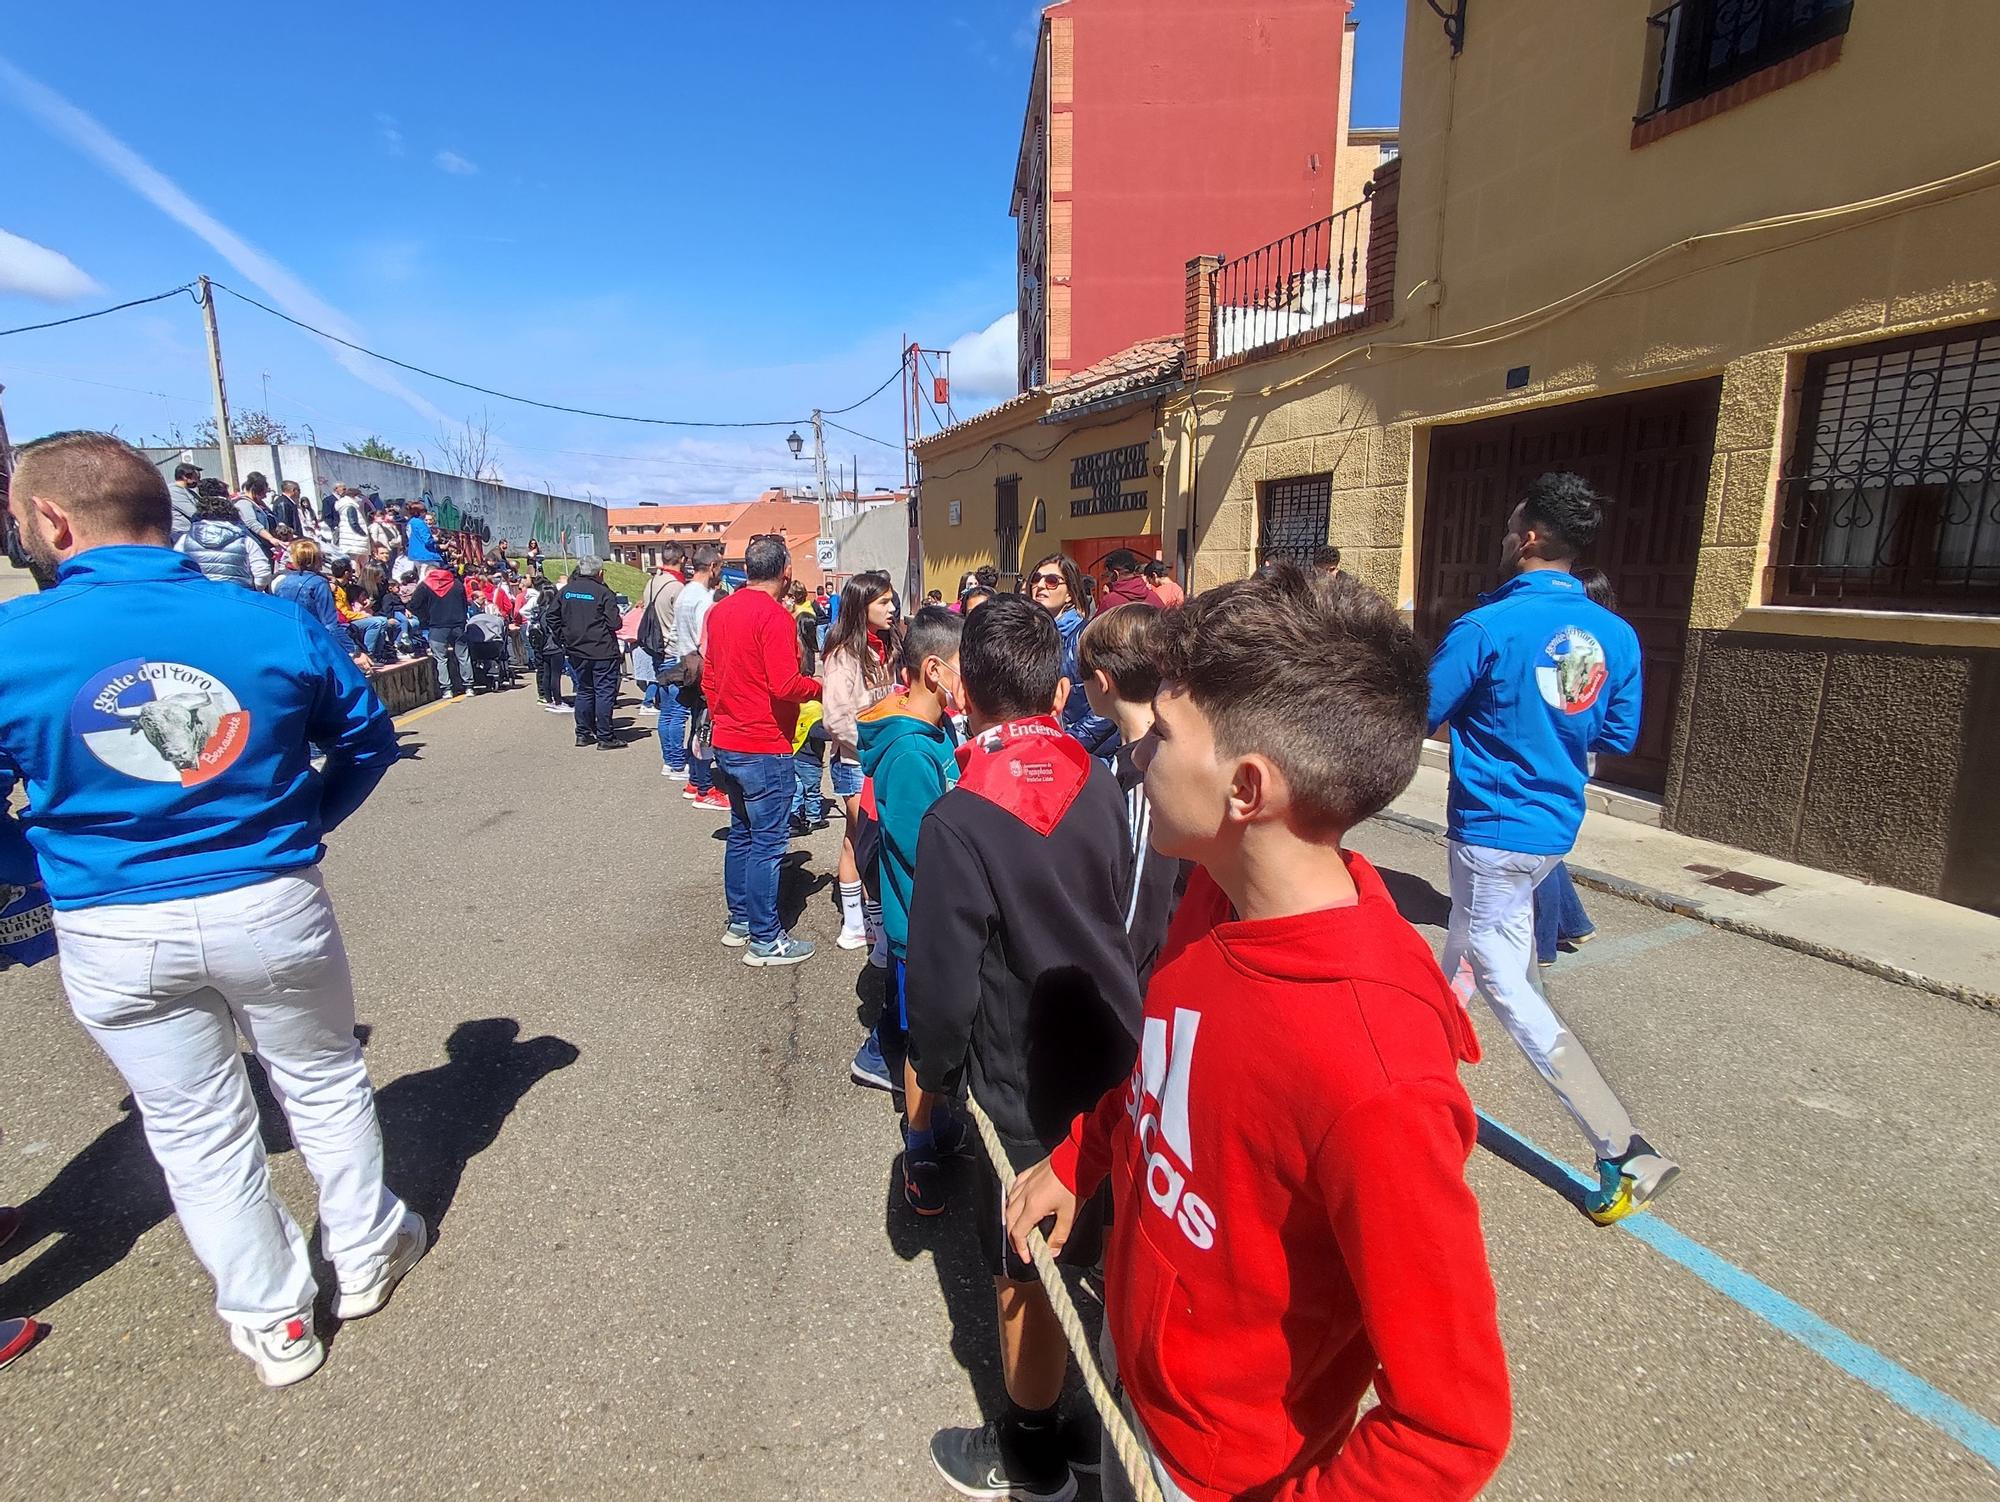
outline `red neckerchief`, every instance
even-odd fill
[[[960,770],[959,786],[1015,816],[1041,836],[1048,836],[1065,815],[1088,779],[1091,757],[1084,747],[1064,730],[1053,714],[1008,721],[984,732],[955,751]]]

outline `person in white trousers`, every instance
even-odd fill
[[[313,1321],[317,1291],[303,1234],[273,1190],[239,1038],[257,1055],[318,1189],[324,1249],[340,1280],[332,1317],[349,1320],[377,1312],[429,1247],[427,1226],[386,1187],[374,1094],[355,1034],[355,996],[338,925],[318,869],[323,835],[357,809],[398,757],[393,724],[342,644],[294,604],[211,582],[167,546],[171,514],[164,480],[144,456],[108,434],[57,434],[21,449],[9,506],[44,592],[0,609],[0,809],[16,780],[28,793],[20,816],[0,816],[0,882],[36,871],[50,892],[62,979],[73,1010],[129,1085],[190,1245],[215,1282],[217,1311],[268,1387],[308,1378],[326,1357]]]

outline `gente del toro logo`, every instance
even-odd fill
[[[221,774],[237,760],[246,744],[252,718],[225,684],[210,674],[184,664],[133,659],[113,665],[92,677],[77,694],[71,710],[71,729],[98,760],[115,771],[140,780],[194,787]]]

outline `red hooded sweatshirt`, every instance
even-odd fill
[[[1270,921],[1241,922],[1206,871],[1193,875],[1146,994],[1140,1056],[1129,1082],[1112,1091],[1053,1154],[1054,1171],[1082,1196],[1110,1175],[1117,1209],[1106,1255],[1106,1316],[1126,1391],[1156,1453],[1174,1480],[1195,1499],[1457,1499],[1473,1497],[1498,1466],[1510,1433],[1510,1391],[1476,1202],[1463,1179],[1477,1124],[1456,1068],[1479,1054],[1468,1020],[1420,936],[1401,918],[1369,862],[1346,853],[1358,903]],[[1372,1381],[1382,1401],[1357,1423],[1357,1405]]]

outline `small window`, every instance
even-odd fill
[[[1283,558],[1309,568],[1315,551],[1327,544],[1330,531],[1331,475],[1321,475],[1268,482],[1260,500],[1258,553],[1260,562]]]
[[[1959,613],[2000,613],[2000,324],[1985,325],[1816,355],[1806,365],[1798,434],[1781,480],[1771,597],[1779,605]]]
[[[1642,121],[1705,97],[1847,31],[1854,0],[1673,0],[1650,15],[1648,95],[1638,118]]]

